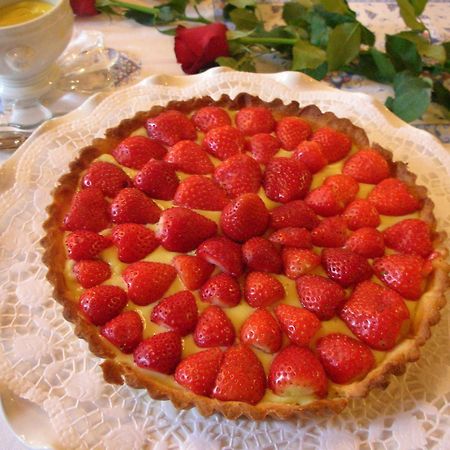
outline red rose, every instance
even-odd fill
[[[229,49],[226,34],[227,29],[225,25],[221,23],[213,23],[213,24],[190,28],[186,28],[182,26],[178,26],[176,30],[175,41],[175,51],[177,62],[181,64],[184,72],[188,74],[194,74],[212,65],[217,57],[224,56],[229,56]]]
[[[92,16],[98,14],[98,12],[95,7],[95,0],[70,0],[70,4],[72,9],[74,13],[75,14],[79,16]]]

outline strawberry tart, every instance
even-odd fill
[[[438,322],[448,281],[444,235],[436,230],[431,199],[402,162],[393,162],[390,152],[370,142],[362,129],[314,106],[284,105],[279,99],[269,103],[243,93],[233,100],[225,96],[217,101],[205,97],[153,108],[121,123],[82,151],[56,189],[45,227],[45,261],[56,298],[64,307],[64,316],[75,325],[76,334],[88,341],[91,351],[104,359],[102,366],[106,381],[146,389],[154,399],[170,399],[179,409],[195,406],[204,415],[220,412],[230,419],[245,416],[258,420],[268,416],[285,418],[308,411],[343,410],[349,399],[365,396],[371,388],[387,386],[390,374],[401,375],[407,362],[419,359],[419,349],[430,336],[430,327]]]

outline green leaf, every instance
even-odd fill
[[[340,24],[347,23],[355,22],[355,14],[341,14],[330,12],[325,9],[320,5],[315,5],[313,9],[313,13],[319,14],[320,16],[324,18],[328,26],[333,28]]]
[[[407,0],[396,0],[398,5],[400,9],[400,14],[403,19],[405,23],[410,29],[415,30],[424,31],[425,27],[422,22],[418,21],[416,17],[417,15],[415,9],[411,3]]]
[[[314,45],[325,48],[328,42],[328,38],[330,30],[326,23],[325,19],[319,15],[313,14],[310,21],[310,42]]]
[[[237,60],[231,57],[219,57],[217,58],[216,58],[215,62],[221,66],[229,67],[235,70],[238,64]]]
[[[432,44],[425,39],[422,35],[412,31],[405,31],[407,32],[402,32],[395,35],[408,40],[416,44],[416,48],[421,56],[431,58],[442,64],[446,61],[446,51],[443,45]]]
[[[134,10],[127,10],[124,15],[126,17],[134,20],[140,24],[148,26],[154,26],[156,23],[156,16]]]
[[[163,34],[171,36],[175,36],[176,34],[177,27],[171,27],[173,28],[159,29],[158,30],[159,32]]]
[[[446,52],[446,58],[447,60],[450,59],[450,41],[446,42],[445,42],[442,44]]]
[[[184,14],[187,6],[189,2],[189,0],[172,0],[165,5],[169,7],[172,9],[181,14]]]
[[[343,14],[348,14],[353,12],[348,7],[347,3],[343,0],[319,0],[319,4],[321,4],[326,10],[330,12],[345,15]]]
[[[410,0],[411,5],[412,4],[415,11],[416,16],[417,16],[421,15],[425,8],[428,2],[428,0]]]
[[[308,10],[304,6],[299,3],[293,2],[289,2],[284,4],[283,8],[282,17],[287,25],[292,25],[297,26],[306,27],[308,23],[307,19],[308,15]]]
[[[250,30],[256,27],[259,22],[254,12],[246,9],[238,8],[230,12],[230,17],[232,21],[236,26],[240,30]]]
[[[375,42],[375,34],[367,28],[365,26],[361,25],[361,43],[367,45],[371,47],[374,46]]]
[[[240,30],[227,30],[226,35],[227,40],[230,41],[235,40],[240,38],[250,36],[248,35],[252,34],[253,30],[242,31]]]
[[[299,39],[293,47],[292,51],[293,57],[292,63],[291,70],[316,69],[320,65],[326,61],[326,52],[322,49],[318,47],[311,44],[307,41]]]
[[[386,54],[379,51],[373,47],[368,51],[372,57],[379,75],[379,81],[392,82],[396,74],[394,66],[389,58]]]
[[[330,32],[327,48],[327,59],[330,72],[331,71],[335,70],[341,67],[341,66],[349,63],[359,54],[361,41],[361,28],[358,22],[353,23],[346,23],[339,25]]]
[[[324,62],[324,63],[318,66],[317,68],[313,69],[304,69],[300,71],[304,73],[310,76],[315,79],[320,81],[321,80],[325,77],[328,72],[328,66],[327,62]]]
[[[227,3],[235,7],[235,8],[239,8],[243,9],[249,7],[250,7],[254,8],[256,5],[256,1],[254,0],[228,0]]]
[[[441,104],[449,110],[450,110],[450,94],[449,90],[445,87],[441,81],[434,81],[433,85],[433,89],[432,100],[437,103]]]
[[[408,70],[417,75],[422,69],[422,62],[415,43],[395,35],[386,35],[386,52],[391,58],[397,71]]]

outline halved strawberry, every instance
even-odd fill
[[[184,336],[192,332],[197,324],[198,314],[195,298],[190,291],[180,291],[163,299],[153,308],[151,315],[151,321],[161,326],[163,326]]]
[[[285,150],[293,150],[303,141],[309,138],[312,132],[311,127],[308,122],[298,117],[288,116],[289,117],[284,117],[276,124],[276,135]]]
[[[365,199],[356,199],[349,204],[346,208],[342,215],[346,221],[347,225],[350,230],[355,230],[359,228],[367,227],[371,227],[375,228],[379,226],[381,222],[379,214],[377,210],[374,205]]]
[[[306,204],[317,214],[326,217],[334,216],[344,211],[346,204],[343,200],[339,198],[335,190],[330,185],[322,185],[309,192],[305,199]]]
[[[383,234],[375,228],[366,227],[360,228],[353,233],[347,240],[344,247],[345,248],[366,258],[375,258],[384,255],[385,249]]]
[[[311,230],[317,226],[320,222],[315,212],[302,200],[296,200],[291,202],[281,205],[271,210],[271,227],[277,230],[282,228],[293,227],[305,228]]]
[[[103,261],[97,260],[81,260],[76,262],[73,268],[73,272],[78,283],[84,288],[90,288],[94,286],[98,285],[110,278],[111,274],[111,270],[109,264]]]
[[[241,299],[241,293],[240,286],[237,280],[229,274],[221,273],[210,278],[200,289],[200,297],[204,302],[219,306],[223,308],[228,307],[233,307],[238,305]]]
[[[250,136],[260,133],[270,133],[274,130],[276,123],[273,117],[271,110],[262,106],[248,106],[250,107],[245,107],[239,110],[235,118],[237,128],[245,135]]]
[[[312,243],[311,234],[306,228],[290,227],[286,227],[272,233],[269,237],[269,241],[284,246],[300,248],[306,248],[304,249],[312,248]]]
[[[193,121],[197,129],[203,132],[206,132],[214,128],[215,128],[227,125],[231,125],[231,119],[228,113],[223,109],[219,107],[213,106],[208,106],[200,108],[198,111],[196,111],[192,117],[192,121]]]
[[[166,153],[166,149],[156,142],[144,136],[129,136],[119,143],[119,144],[112,152],[113,157],[122,165],[131,168],[139,170],[151,159],[162,159]]]
[[[221,271],[237,277],[241,275],[243,270],[243,265],[241,247],[236,243],[225,237],[216,237],[205,240],[197,249],[196,254],[210,263],[218,266]]]
[[[401,253],[416,254],[426,258],[433,250],[430,225],[424,221],[419,219],[405,219],[384,230],[385,245],[396,250]]]
[[[134,185],[152,198],[163,200],[172,200],[179,185],[179,180],[172,165],[165,161],[155,160],[153,159],[148,161],[136,175],[134,179]]]
[[[135,262],[143,258],[155,250],[159,246],[159,242],[152,230],[140,224],[127,223],[125,224],[116,225],[112,230],[112,241],[118,249],[118,257],[120,261],[127,263]]]
[[[338,333],[333,333],[323,337],[318,340],[316,350],[318,358],[322,364],[328,377],[335,383],[344,384],[364,378],[367,373],[375,366],[375,359],[371,350],[363,343],[349,336]]]
[[[261,235],[266,231],[270,219],[270,215],[263,201],[257,194],[251,193],[247,193],[239,196],[230,202],[223,209],[220,218],[220,225],[223,233],[228,237],[236,241],[241,242],[245,241],[255,236]]]
[[[244,295],[245,299],[249,305],[255,308],[269,306],[278,301],[283,299],[286,295],[284,287],[278,279],[264,272],[249,272],[245,280]]]
[[[323,127],[314,132],[310,140],[318,143],[321,145],[323,154],[327,159],[329,163],[335,162],[345,157],[349,152],[352,146],[352,141],[346,134],[328,127]]]
[[[116,165],[102,161],[98,161],[92,163],[83,177],[81,183],[84,188],[99,188],[105,196],[112,197],[116,196],[119,192],[122,189],[132,185],[131,179],[129,178],[121,168]]]
[[[154,118],[147,119],[146,126],[148,135],[151,139],[168,146],[172,146],[181,140],[195,140],[197,134],[193,123],[188,117],[179,111],[171,110],[163,112]]]
[[[282,157],[275,157],[267,164],[263,180],[263,186],[267,197],[274,201],[282,203],[287,203],[293,200],[304,198],[308,192],[312,181],[312,175],[304,164],[293,159]]]
[[[143,322],[141,316],[135,311],[130,310],[123,312],[102,326],[100,330],[101,335],[118,348],[124,353],[128,354],[132,353],[141,341],[143,337]]]
[[[248,150],[256,161],[261,164],[267,164],[272,158],[279,150],[281,146],[281,144],[278,139],[274,136],[270,134],[264,133],[260,133],[250,137],[250,138],[247,142],[247,148]]]
[[[322,251],[321,262],[329,277],[344,287],[352,285],[368,279],[372,276],[372,268],[364,257],[345,249],[335,248],[327,248]]]
[[[111,240],[92,231],[85,231],[81,230],[79,231],[75,231],[69,234],[65,239],[65,244],[67,249],[68,257],[76,261],[86,259],[92,259],[97,257],[99,253],[111,245]]]
[[[193,141],[183,140],[176,143],[174,146],[170,147],[164,158],[165,161],[173,165],[176,170],[179,170],[189,174],[195,174],[204,175],[212,173],[214,170],[214,166],[206,152],[202,149],[200,145]]]
[[[123,271],[122,276],[128,287],[128,296],[134,303],[141,306],[145,306],[160,299],[168,289],[176,277],[176,270],[171,266],[166,264],[153,262],[137,262],[130,265]]]
[[[64,219],[63,228],[68,231],[85,230],[98,232],[108,227],[109,223],[109,207],[108,203],[105,199],[101,190],[97,188],[87,188],[79,191],[74,194],[69,210]]]
[[[278,273],[282,272],[282,261],[280,253],[272,242],[262,237],[253,237],[242,245],[242,252],[244,261],[250,271],[254,271]]]
[[[177,367],[174,376],[176,382],[185,388],[196,394],[209,397],[212,393],[223,356],[223,353],[220,348],[212,348],[189,355],[187,358],[183,359]]]
[[[360,150],[349,158],[348,158],[344,165],[342,172],[347,175],[351,176],[356,180],[361,183],[377,184],[384,179],[389,177],[390,173],[389,165],[385,158],[378,152],[369,148]]]
[[[220,211],[226,206],[229,201],[225,191],[216,183],[210,178],[199,175],[192,175],[181,182],[174,196],[174,204],[180,206],[196,209],[216,211]]]
[[[134,361],[138,367],[155,371],[166,374],[172,374],[175,370],[181,359],[182,349],[182,345],[181,338],[178,333],[169,330],[168,332],[160,333],[141,341],[133,353]]]
[[[197,290],[208,280],[215,267],[198,256],[188,255],[178,255],[173,258],[172,263],[185,287],[190,290]]]
[[[202,313],[199,318],[193,334],[194,341],[198,347],[204,348],[206,347],[229,346],[233,344],[235,339],[235,331],[232,323],[223,311],[222,309],[217,306],[213,305],[207,307]]]
[[[397,216],[412,213],[419,209],[421,204],[409,187],[402,181],[396,178],[386,178],[374,187],[367,197],[370,202],[374,205],[380,214],[391,216]]]
[[[110,211],[112,222],[116,224],[127,223],[139,223],[143,224],[148,223],[156,223],[159,219],[161,212],[161,210],[155,202],[144,194],[141,190],[134,188],[126,188],[121,190],[113,200],[110,206]]]
[[[327,177],[323,184],[332,188],[336,194],[338,201],[340,201],[347,205],[354,200],[359,190],[359,184],[355,179],[350,176],[342,174],[336,174]]]
[[[297,160],[305,164],[309,171],[313,174],[317,173],[319,171],[328,164],[328,162],[322,151],[322,147],[319,143],[312,141],[302,141],[296,148],[292,156],[292,158]]]
[[[275,309],[275,314],[280,324],[282,331],[287,335],[291,342],[299,346],[309,346],[312,338],[321,327],[320,321],[316,315],[306,309],[284,304],[280,304]]]
[[[161,244],[166,250],[176,252],[188,252],[193,250],[203,241],[213,236],[217,233],[217,225],[211,220],[187,208],[175,207],[163,211],[157,226],[156,236],[160,240]]]
[[[321,320],[328,320],[335,316],[345,301],[345,294],[344,290],[340,285],[325,277],[317,275],[305,275],[296,279],[296,287],[299,299],[303,307],[315,314]]]
[[[222,401],[238,401],[253,404],[258,403],[264,395],[266,387],[266,378],[262,364],[252,351],[245,346],[239,345],[228,349],[224,355],[214,387],[212,397]]]
[[[95,325],[103,325],[119,314],[123,309],[127,303],[127,295],[125,291],[118,286],[106,285],[99,285],[86,290],[81,294],[79,301],[80,308],[89,321]]]
[[[234,198],[245,193],[257,193],[261,185],[262,174],[259,165],[254,159],[247,155],[243,154],[238,154],[233,156],[232,156],[217,166],[214,173],[214,178],[225,191],[229,197]]]
[[[345,220],[339,216],[325,218],[317,227],[312,230],[311,235],[313,246],[330,247],[341,247],[346,243],[348,235],[348,231]]]
[[[390,289],[369,281],[365,281],[356,286],[351,296],[342,309],[340,313],[341,318],[356,336],[372,348],[384,351],[392,349],[395,345],[400,335],[401,330],[404,323],[410,317],[408,309],[400,295]]]
[[[214,128],[207,132],[202,143],[204,149],[213,156],[221,160],[225,160],[232,156],[244,152],[245,141],[244,137],[238,129],[228,125]]]
[[[314,395],[320,398],[325,397],[328,389],[327,384],[327,378],[323,368],[319,361],[308,348],[290,345],[277,354],[273,360],[269,371],[268,380],[269,388],[277,395],[294,399],[306,396]]]
[[[302,275],[310,272],[320,265],[321,258],[313,251],[308,249],[294,248],[287,247],[282,250],[282,257],[285,275],[291,279],[295,279]]]

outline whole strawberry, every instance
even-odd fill
[[[198,290],[209,278],[215,267],[198,256],[188,255],[178,255],[173,258],[172,263],[176,270],[180,279],[186,288],[190,290]]]
[[[384,255],[385,249],[383,234],[375,228],[365,227],[357,230],[351,235],[345,243],[345,248],[366,258],[375,258]]]
[[[269,306],[285,297],[285,289],[279,280],[269,274],[262,272],[250,272],[247,276],[245,282],[244,295],[245,299],[249,305],[255,308]]]
[[[264,133],[260,133],[252,136],[250,138],[247,142],[247,148],[251,155],[258,163],[263,164],[267,164],[280,149],[281,145],[278,139],[274,136],[270,134]]]
[[[316,228],[312,229],[311,236],[313,245],[323,247],[341,247],[347,242],[348,232],[345,220],[339,216],[325,218]]]
[[[92,231],[82,231],[75,231],[71,233],[66,237],[65,241],[68,257],[76,261],[86,259],[93,259],[97,257],[99,253],[111,245],[111,240]]]
[[[73,270],[75,277],[78,282],[84,288],[90,288],[94,286],[98,285],[110,278],[111,274],[111,270],[109,264],[103,261],[97,260],[80,260],[75,263]]]
[[[297,200],[281,205],[271,210],[271,221],[270,226],[277,230],[282,228],[291,227],[305,228],[311,230],[319,224],[319,219],[314,211],[302,200]]]
[[[102,161],[92,163],[82,179],[82,186],[85,188],[99,188],[105,196],[112,197],[116,196],[121,189],[131,186],[131,180],[120,167],[110,163]]]
[[[240,245],[225,237],[215,237],[205,240],[197,249],[196,254],[208,262],[217,266],[221,271],[236,277],[241,276],[243,269],[243,265],[242,254]]]
[[[290,227],[286,227],[272,233],[269,237],[270,242],[284,246],[309,249],[312,248],[312,244],[311,233],[305,228]]]
[[[204,175],[212,173],[214,170],[214,166],[206,152],[201,147],[201,146],[193,141],[183,140],[176,143],[174,146],[170,147],[164,158],[165,161],[173,165],[174,169],[190,174],[195,174]]]
[[[208,347],[229,346],[233,344],[235,339],[235,331],[232,323],[222,309],[214,305],[212,306],[208,306],[202,313],[199,318],[193,334],[194,341],[198,347],[204,348]]]
[[[308,169],[312,174],[316,173],[326,166],[328,162],[326,158],[323,153],[321,145],[319,143],[312,141],[303,141],[297,146],[295,151],[291,157],[305,164]]]
[[[308,122],[298,117],[288,116],[289,117],[284,117],[277,123],[276,130],[276,135],[284,149],[291,151],[295,149],[299,144],[309,138],[312,132],[311,127]]]
[[[148,135],[151,139],[168,146],[172,146],[181,140],[196,140],[196,131],[194,125],[190,119],[181,112],[173,110],[169,110],[161,113],[156,117],[147,119],[146,126]]]
[[[389,165],[385,158],[380,153],[375,150],[369,148],[367,149],[362,149],[348,158],[343,167],[343,173],[351,176],[356,180],[361,183],[376,184],[389,177],[390,173]]]
[[[119,143],[119,144],[112,152],[113,156],[119,164],[134,169],[140,170],[150,159],[162,159],[166,153],[166,149],[156,142],[144,136],[129,136]]]
[[[251,136],[260,133],[270,133],[274,130],[276,122],[273,117],[270,109],[261,106],[255,107],[249,106],[251,107],[245,107],[239,110],[235,118],[237,127],[244,135]]]
[[[317,214],[326,217],[336,216],[344,211],[346,203],[343,199],[339,197],[335,190],[329,185],[322,185],[309,192],[305,199],[306,204]]]
[[[336,194],[337,199],[345,205],[347,205],[354,200],[359,190],[359,185],[357,181],[352,177],[348,175],[342,174],[336,174],[327,177],[324,182],[324,186],[330,186]]]
[[[320,265],[321,258],[313,250],[291,247],[287,247],[282,250],[282,257],[285,275],[289,278],[294,280],[300,276],[310,272]]]
[[[250,271],[280,273],[282,270],[282,261],[280,253],[272,242],[262,237],[253,237],[242,245],[242,252],[244,261]]]
[[[138,223],[142,224],[151,223],[156,223],[159,219],[161,211],[157,204],[143,193],[141,190],[134,188],[126,188],[121,190],[113,200],[110,206],[110,211],[112,222],[116,224],[127,223]]]
[[[351,230],[356,230],[360,228],[367,227],[377,228],[381,222],[378,211],[372,203],[365,199],[356,199],[348,205],[342,215],[342,217],[347,221],[347,227]]]
[[[203,301],[210,304],[220,306],[221,308],[237,306],[241,299],[241,293],[240,286],[236,279],[230,275],[225,273],[221,273],[210,278],[200,289],[200,296]]]
[[[346,156],[350,152],[352,145],[352,141],[346,134],[329,127],[323,127],[314,132],[311,138],[311,141],[316,142],[320,144],[324,155],[327,159],[329,164],[338,161]]]
[[[244,137],[238,129],[228,125],[214,128],[207,132],[202,143],[204,149],[213,156],[221,160],[225,160],[232,156],[244,152],[245,141]]]
[[[207,132],[212,129],[215,128],[228,125],[231,125],[231,119],[227,112],[223,109],[219,107],[213,106],[206,106],[196,111],[192,117],[192,121],[193,121],[197,129],[203,132]]]

